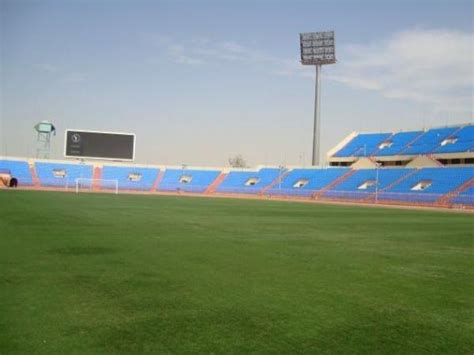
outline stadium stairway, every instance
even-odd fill
[[[432,153],[435,154],[452,153],[463,152],[469,153],[470,152],[474,152],[474,125],[466,125],[461,127],[452,134],[446,139],[450,139],[453,141],[449,144],[441,145],[436,148]]]
[[[400,178],[384,188],[379,191],[387,191],[389,190],[400,183],[418,172],[419,169],[415,168],[414,167],[411,172],[407,174],[400,177]]]
[[[167,169],[158,187],[159,191],[176,192],[199,193],[204,193],[207,189],[217,178],[221,172],[220,170],[211,170],[189,169],[179,169],[173,168],[171,169]]]
[[[386,191],[390,189],[398,184],[416,173],[417,173],[418,169],[416,168],[412,168],[410,172],[402,176],[398,179],[394,181],[390,184],[385,187],[380,189],[378,192],[379,193]],[[373,192],[364,199],[363,200],[363,201],[368,202],[377,200],[376,194],[377,193]]]
[[[449,205],[450,200],[451,200],[456,197],[463,192],[474,186],[474,178],[471,178],[471,179],[467,181],[463,184],[454,190],[450,192],[447,193],[439,198],[435,203],[443,206],[446,205]]]
[[[220,184],[222,183],[228,174],[224,172],[221,172],[219,176],[214,180],[204,192],[204,194],[211,194],[215,193]]]
[[[283,174],[279,175],[272,183],[262,189],[259,195],[265,195],[266,191],[267,192],[283,181],[290,172],[290,170],[286,170]]]
[[[435,205],[440,198],[444,195],[455,190],[474,177],[474,167],[424,167],[426,168],[417,169],[417,173],[412,175],[396,185],[389,190],[385,190],[379,195],[379,199],[395,201],[409,201],[410,203]]]
[[[380,150],[380,145],[379,145],[369,154],[369,158],[375,162],[375,159],[371,157],[373,157],[377,156],[377,152],[381,151]],[[394,137],[396,133],[392,132],[390,136],[389,136],[383,141],[385,142],[389,141]]]
[[[102,168],[99,166],[95,166],[93,172],[93,179],[92,190],[94,191],[98,191],[101,189],[101,185],[100,181],[102,174]]]
[[[316,191],[311,197],[314,199],[318,199],[322,196],[328,191],[332,189],[336,186],[343,182],[351,176],[357,171],[353,169],[350,169],[350,170],[329,184],[319,191]]]
[[[89,164],[84,164],[55,162],[37,161],[35,163],[35,168],[41,187],[70,188],[75,186],[77,179],[91,180],[93,173],[93,166]],[[89,186],[91,182],[84,182],[82,186]]]
[[[444,127],[442,128],[434,128],[429,130],[422,134],[415,144],[403,151],[403,155],[427,155],[437,149],[447,137],[451,136],[459,127]]]
[[[36,188],[39,188],[40,186],[40,182],[38,176],[37,176],[35,168],[33,163],[29,164],[29,169],[31,174],[33,186]]]
[[[403,155],[405,151],[411,148],[411,146],[415,144],[419,139],[425,135],[427,131],[424,132],[418,135],[405,145],[405,147],[401,150],[400,151],[397,155]]]
[[[446,139],[455,138],[457,137],[458,133],[464,129],[465,127],[466,126],[461,126],[459,127],[447,137],[446,138]],[[435,150],[436,151],[438,149],[440,148],[438,146]]]
[[[370,133],[368,134],[360,134],[355,137],[349,142],[340,150],[333,155],[336,157],[367,157],[379,147],[381,143],[385,141],[394,134],[390,133]]]
[[[162,180],[165,173],[165,169],[160,169],[158,173],[157,177],[150,191],[152,192],[156,192],[161,181]]]

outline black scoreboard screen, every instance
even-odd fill
[[[98,159],[121,160],[134,160],[135,134],[127,133],[116,133],[74,130],[66,130],[65,139],[65,157],[74,158],[89,158]]]

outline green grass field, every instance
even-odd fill
[[[13,191],[0,191],[0,354],[135,353],[149,352],[166,353],[390,353],[394,354],[433,353],[473,354],[474,348],[474,299],[473,216],[465,214],[265,201],[152,196]]]

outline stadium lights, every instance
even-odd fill
[[[34,128],[37,133],[37,143],[36,158],[42,158],[49,159],[50,155],[51,145],[51,135],[56,135],[56,129],[54,125],[48,121],[44,120],[36,124]]]
[[[46,133],[55,134],[56,130],[55,126],[51,123],[47,121],[41,121],[34,126],[34,129],[39,133]]]
[[[323,65],[336,63],[335,50],[335,38],[334,31],[327,31],[323,32],[300,33],[300,43],[301,63],[304,65],[314,65],[316,69],[315,98],[314,118],[313,141],[312,165],[315,166],[319,165],[320,157],[320,81],[321,66]]]

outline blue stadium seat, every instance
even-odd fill
[[[31,174],[28,163],[26,161],[10,160],[0,160],[0,169],[5,169],[10,171],[12,176],[18,179],[19,186],[24,185],[32,185],[33,183]]]
[[[277,168],[263,168],[258,171],[231,171],[217,188],[217,192],[236,193],[242,193],[255,194],[260,192],[278,178],[280,174],[282,174],[286,171],[281,171]]]
[[[75,187],[76,179],[80,178],[87,179],[92,179],[92,172],[93,170],[91,165],[81,164],[53,163],[45,162],[36,162],[35,165],[36,172],[41,185],[47,187]],[[89,183],[83,181],[83,185],[88,185]]]
[[[439,145],[437,149],[433,153],[443,153],[466,152],[470,152],[474,151],[474,125],[467,125],[457,132],[453,134],[449,137],[452,141],[447,143],[443,145]]]
[[[465,191],[464,191],[457,196],[452,199],[451,200],[452,203],[468,205],[474,205],[474,186],[471,186],[470,188]]]
[[[357,170],[345,180],[334,186],[323,195],[326,197],[332,197],[352,199],[363,199],[373,195],[376,190],[380,191],[386,188],[398,180],[402,177],[411,173],[414,169],[398,168],[384,168],[382,169],[365,169]]]
[[[268,194],[277,195],[308,196],[322,189],[340,177],[347,173],[350,169],[348,168],[329,168],[325,169],[292,169],[279,185],[274,187],[268,191]]]
[[[395,134],[386,140],[391,144],[382,149],[378,148],[373,154],[375,156],[387,156],[396,155],[406,148],[407,144],[408,144],[423,133],[423,131],[414,131],[410,132],[400,132]]]
[[[165,191],[180,191],[202,193],[212,184],[219,175],[221,171],[212,170],[174,169],[167,169],[164,174],[163,178],[158,186],[158,190]]]
[[[156,168],[134,167],[112,166],[103,166],[101,179],[106,180],[118,180],[118,188],[121,190],[151,190],[160,170]],[[109,188],[111,187],[110,183],[103,181],[101,188]]]
[[[392,135],[389,133],[375,133],[371,134],[359,134],[356,136],[333,156],[338,157],[349,157],[354,156],[358,157],[369,156],[376,150],[381,143]]]
[[[442,128],[432,129],[427,131],[423,134],[415,141],[411,145],[401,152],[402,155],[419,155],[428,154],[432,153],[435,149],[439,147],[443,141],[445,139],[455,132],[459,128],[455,127],[450,127],[448,128]]]
[[[424,132],[420,131],[400,132],[392,135],[388,133],[359,134],[332,156],[337,157],[387,156],[398,155],[418,155],[438,153],[470,152],[474,151],[474,125],[470,125],[431,129]]]
[[[419,202],[434,202],[447,193],[454,190],[466,182],[474,176],[474,167],[440,167],[438,168],[424,168],[420,169],[415,173],[391,188],[379,194],[379,199],[408,201]],[[424,184],[426,187],[422,187]]]

